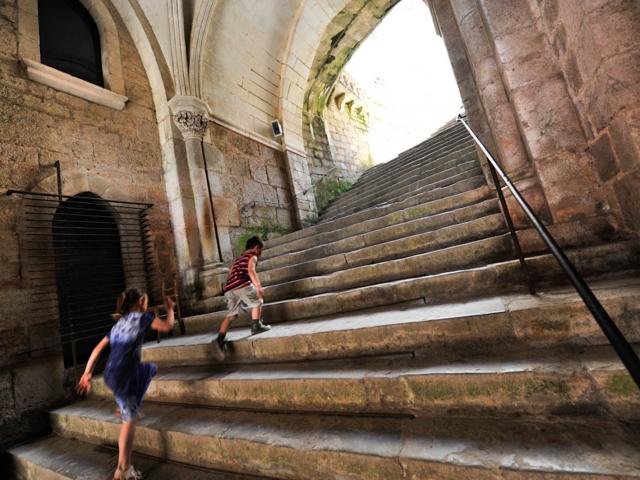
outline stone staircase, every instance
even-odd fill
[[[259,264],[267,301],[265,317],[276,326],[269,332],[252,337],[241,321],[229,335],[234,349],[224,365],[216,364],[212,354],[213,333],[224,315],[222,298],[209,300],[206,313],[186,318],[188,335],[146,345],[143,359],[155,362],[161,367],[150,388],[136,436],[137,465],[151,478],[406,479],[607,479],[640,478],[640,394],[578,296],[564,284],[554,260],[547,254],[531,254],[527,261],[541,293],[528,296],[521,268],[515,258],[497,202],[485,181],[469,137],[455,124],[388,163],[372,169],[349,191],[328,208],[317,225],[270,241]],[[13,449],[14,470],[24,479],[106,478],[113,468],[119,424],[108,389],[97,379],[91,398],[51,412],[54,435]],[[567,252],[630,341],[640,342],[640,245],[636,240],[620,239],[601,245],[583,245]]]

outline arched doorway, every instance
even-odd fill
[[[61,333],[65,366],[70,366],[87,360],[97,339],[106,334],[112,324],[111,314],[114,310],[116,298],[126,287],[118,219],[108,204],[97,195],[87,192],[68,199],[57,208],[52,224]]]

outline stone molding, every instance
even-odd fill
[[[180,131],[184,140],[195,139],[202,141],[207,130],[210,113],[210,109],[207,103],[197,97],[191,96],[175,95],[168,103],[173,116],[173,120]]]
[[[208,124],[208,120],[206,116],[200,113],[187,110],[178,111],[174,116],[174,120],[178,128],[182,134],[185,140],[192,139],[197,139],[202,141],[206,132]]]
[[[105,106],[117,110],[123,110],[128,99],[126,96],[119,94],[63,72],[35,61],[25,58],[23,61],[27,68],[27,75],[29,79],[43,84],[60,91],[73,95],[91,102]]]
[[[80,0],[95,22],[100,34],[100,45],[102,57],[102,67],[105,90],[110,91],[125,98],[125,85],[122,67],[119,33],[115,22],[108,8],[102,0]],[[18,48],[20,57],[26,64],[28,60],[40,65],[40,48],[37,0],[18,0]],[[57,87],[44,83],[54,88]],[[85,98],[90,101],[94,101],[89,98]],[[66,92],[75,95],[73,92]]]

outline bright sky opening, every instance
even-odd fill
[[[370,143],[374,163],[389,161],[399,153],[423,141],[439,128],[459,113],[462,103],[443,40],[436,33],[429,9],[423,0],[402,0],[387,16],[353,55],[344,70],[365,90],[376,106],[370,108],[374,117],[370,133]]]

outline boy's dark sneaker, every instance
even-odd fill
[[[263,324],[261,318],[260,320],[252,321],[251,324],[251,334],[253,335],[264,332],[269,331],[272,327],[268,325]]]
[[[217,361],[221,362],[225,360],[225,349],[226,351],[225,344],[226,342],[218,337],[213,341],[212,347],[214,356]]]

